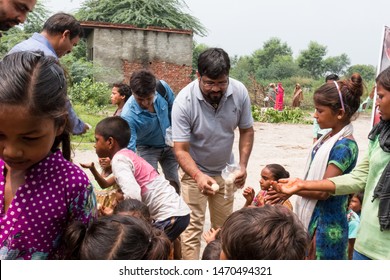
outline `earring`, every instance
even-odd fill
[[[342,117],[340,116],[337,117],[340,121]]]

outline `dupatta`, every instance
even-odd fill
[[[313,149],[320,145],[324,138],[329,136],[330,132],[322,136],[312,147],[308,156],[305,167],[304,172],[304,180],[322,180],[326,170],[328,163],[329,155],[332,149],[335,144],[339,139],[347,137],[353,134],[353,127],[351,122],[336,134],[331,137],[320,146],[316,153],[314,157],[312,158]],[[318,200],[306,198],[298,196],[294,210],[307,230],[309,227],[310,221],[315,207]]]

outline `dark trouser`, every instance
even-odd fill
[[[179,166],[173,151],[173,148],[167,146],[163,148],[158,148],[150,146],[137,146],[137,154],[144,159],[158,171],[158,164],[159,162],[165,177],[171,184],[175,189],[178,194],[180,194],[180,181],[178,175],[178,168]]]
[[[154,227],[158,228],[164,231],[170,240],[173,241],[180,236],[180,235],[187,227],[189,223],[190,219],[190,214],[186,214],[188,215],[182,216],[171,217],[165,220],[153,223]]]

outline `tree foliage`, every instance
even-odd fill
[[[193,46],[193,52],[192,67],[194,71],[196,71],[198,67],[198,58],[200,54],[204,51],[210,47],[205,44],[196,44],[194,41]],[[193,74],[195,74],[194,72]]]
[[[376,75],[376,70],[374,66],[370,65],[362,65],[358,64],[352,66],[347,69],[346,74],[348,76],[350,76],[354,73],[359,73],[365,82],[366,81],[370,81],[375,79]]]
[[[313,77],[318,78],[322,76],[324,69],[324,65],[323,60],[327,52],[327,50],[326,46],[321,45],[317,42],[311,41],[309,45],[307,50],[302,50],[297,60],[299,67],[307,70]]]
[[[188,13],[184,12],[184,9],[188,8],[184,0],[179,0],[98,0],[86,0],[76,14],[77,19],[88,21],[95,21],[116,23],[127,24],[131,24],[140,27],[155,26],[168,28],[192,30],[196,34],[204,37],[207,33],[205,28],[198,19]]]
[[[263,44],[263,48],[261,49],[256,50],[253,54],[254,63],[261,66],[266,68],[270,66],[274,61],[278,59],[278,57],[283,56],[291,57],[292,59],[292,52],[293,54],[291,47],[288,46],[287,43],[282,43],[280,39],[279,38],[275,38],[273,37],[267,41]]]
[[[31,13],[29,13],[26,21],[23,25],[23,31],[28,34],[31,34],[35,32],[40,32],[42,29],[45,22],[49,16],[51,12],[51,11],[46,8],[42,2],[43,1],[38,1],[34,9]]]
[[[347,68],[350,64],[350,60],[348,56],[346,54],[342,54],[339,56],[329,57],[325,59],[323,65],[325,74],[326,73],[334,73],[340,76],[344,75],[346,72]]]

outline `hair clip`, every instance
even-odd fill
[[[345,112],[344,102],[343,101],[342,94],[339,87],[337,82],[335,81],[333,81],[337,89],[339,96],[341,104],[342,110]]]

